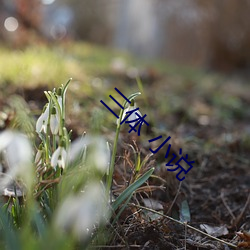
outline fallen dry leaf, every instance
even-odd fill
[[[249,248],[250,250],[250,232],[242,231],[244,232],[237,232],[237,234],[243,241],[239,243],[238,242],[238,247],[247,248]]]
[[[143,201],[145,206],[151,209],[159,211],[157,210],[163,210],[163,206],[159,201],[149,198],[144,198]]]
[[[210,235],[217,237],[224,235],[227,235],[228,234],[228,230],[226,226],[225,225],[219,226],[210,226],[206,224],[202,224],[201,223],[200,228]]]

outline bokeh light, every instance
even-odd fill
[[[50,33],[53,38],[53,39],[58,40],[59,40],[65,37],[67,33],[66,27],[64,25],[60,24],[55,24],[57,25],[53,25],[51,28]]]
[[[19,21],[15,18],[13,17],[9,17],[5,19],[4,24],[5,29],[10,32],[13,32],[17,30],[19,25],[18,22]]]
[[[42,4],[46,5],[50,5],[50,4],[54,3],[55,0],[42,0],[42,2],[41,0]]]

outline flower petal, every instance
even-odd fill
[[[63,202],[56,214],[55,225],[60,231],[69,232],[71,233],[78,239],[84,240],[91,236],[91,234],[95,227],[95,225],[101,222],[105,222],[109,214],[108,206],[104,199],[104,192],[102,187],[99,182],[89,184],[81,195],[72,195],[67,197]]]
[[[40,117],[38,119],[36,123],[36,132],[39,133],[42,131],[42,127],[44,122],[44,114],[42,113]]]
[[[96,168],[102,172],[107,172],[108,166],[109,168],[110,158],[110,152],[107,145],[106,141],[101,138],[95,138],[94,142],[95,148],[94,146],[93,158]]]
[[[33,172],[31,167],[32,165],[32,158],[33,154],[32,149],[30,142],[26,136],[20,133],[9,131],[5,131],[0,134],[0,151],[5,149],[5,153],[4,156],[5,160],[8,165],[8,169],[4,179],[1,179],[0,188],[4,188],[17,177],[22,177],[23,180],[28,188],[33,181]],[[5,141],[1,140],[5,138]]]
[[[21,134],[15,133],[14,132],[15,135],[10,143],[6,149],[6,156],[8,160],[9,166],[9,167],[14,168],[17,166],[23,165],[28,162],[30,162],[32,158],[32,153],[31,155],[32,149],[30,143],[26,136]]]
[[[56,167],[58,163],[58,159],[61,153],[61,147],[59,146],[54,152],[52,155],[51,160],[51,165],[54,169]]]
[[[61,155],[60,153],[61,158],[62,159],[58,160],[58,164],[60,168],[64,169],[66,164],[67,158],[67,153],[65,149],[63,147],[61,150]]]
[[[7,130],[1,133],[0,134],[0,151],[1,151],[6,148],[13,138],[14,134],[10,131]]]
[[[47,127],[48,123],[44,121],[43,126],[42,124],[41,133],[43,131],[46,135],[47,131]]]
[[[126,113],[130,111],[130,106],[124,110],[123,115],[121,121],[123,121],[128,114]]]
[[[42,156],[43,150],[38,150],[35,157],[35,163],[37,164],[40,160]]]
[[[36,126],[36,132],[39,133],[42,131],[44,131],[45,134],[47,130],[47,126],[49,115],[49,106],[48,104],[45,110],[40,116],[37,121]]]
[[[50,120],[50,125],[51,133],[54,135],[58,134],[59,128],[59,124],[58,115],[54,114],[52,114]]]

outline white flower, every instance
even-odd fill
[[[136,111],[129,115],[128,119],[126,120],[131,121],[132,121],[139,118],[139,116],[142,116],[139,110],[136,110]],[[136,105],[135,104],[131,106],[130,107],[130,104],[128,108],[124,109],[123,115],[121,121],[121,123],[124,119],[125,118],[128,116],[127,112],[131,111],[135,109],[136,109]],[[134,126],[136,122],[132,122],[128,124],[131,124],[131,126]],[[119,121],[119,120],[118,118],[117,121],[117,125]],[[138,117],[136,114],[136,113],[139,115]]]
[[[32,148],[30,143],[27,137],[23,134],[7,130],[0,134],[0,152],[2,152],[4,158],[8,168],[7,172],[5,176],[6,178],[1,181],[1,188],[5,186],[14,179],[19,176],[24,180],[26,185],[29,186],[32,182],[33,177],[32,166]]]
[[[55,135],[58,133],[60,124],[58,112],[56,108],[54,107],[53,106],[50,118],[50,129],[52,134]]]
[[[93,142],[94,148],[90,155],[91,158],[94,162],[95,166],[99,171],[104,172],[104,173],[108,171],[109,166],[110,162],[110,151],[107,142],[101,138],[98,138],[97,136]]]
[[[57,168],[55,167],[58,166],[63,169],[65,168],[67,157],[67,153],[64,147],[63,146],[59,146],[54,152],[51,158],[51,165],[53,168]]]
[[[107,201],[104,200],[105,194],[103,188],[99,182],[89,184],[85,190],[79,195],[72,195],[65,199],[57,212],[55,222],[56,229],[58,229],[63,232],[71,233],[77,238],[83,240],[89,238],[96,225],[103,223],[107,220],[109,210]]]
[[[45,134],[47,131],[47,127],[49,116],[49,106],[48,103],[45,109],[41,115],[38,119],[36,125],[36,132],[39,133],[43,131]]]

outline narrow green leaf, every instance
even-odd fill
[[[187,200],[185,200],[181,202],[180,215],[180,221],[183,222],[190,222],[191,218],[189,206]]]
[[[4,239],[5,239],[6,247],[7,250],[21,250],[21,248],[18,236],[16,232],[13,227],[11,227],[10,223],[9,223],[7,214],[2,211],[2,208],[0,208],[0,228],[2,228]]]
[[[130,101],[134,99],[136,99],[134,98],[138,96],[142,94],[140,92],[136,92],[136,93],[131,94],[128,98]]]
[[[141,160],[140,153],[139,151],[136,161],[136,168],[135,169],[137,173],[140,171],[142,165],[141,164]]]
[[[124,203],[123,205],[119,210],[119,211],[114,219],[112,223],[113,226],[119,218],[122,212],[123,212],[131,198],[132,198],[133,194],[132,192]]]
[[[138,77],[137,76],[136,80],[138,87],[142,95],[146,106],[147,106],[148,108],[149,104],[147,100],[145,93],[144,95],[144,90],[142,82],[140,78]]]
[[[132,193],[144,183],[146,182],[153,172],[154,170],[154,168],[149,169],[144,175],[139,178],[132,184],[121,193],[117,199],[113,202],[112,207],[114,211],[121,205],[123,201],[127,199]]]
[[[65,95],[69,84],[72,80],[72,79],[71,77],[63,87],[62,94]]]
[[[36,226],[38,233],[38,234],[40,237],[44,236],[45,230],[45,224],[41,214],[39,212],[35,211],[34,211],[33,220]]]

